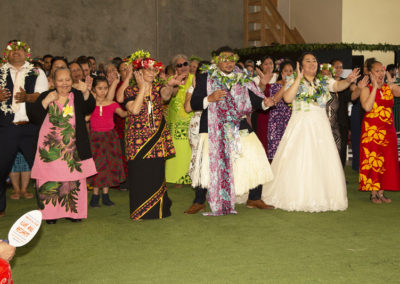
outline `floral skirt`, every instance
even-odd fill
[[[90,134],[91,150],[98,174],[88,178],[88,183],[94,187],[108,187],[119,186],[121,182],[125,180],[125,173],[124,171],[122,157],[120,141],[115,130],[104,132],[91,132]]]
[[[87,218],[87,192],[86,179],[82,179],[74,181],[50,181],[39,179],[37,179],[37,195],[38,205],[41,210],[42,214],[44,220],[48,220],[64,218],[80,219]]]

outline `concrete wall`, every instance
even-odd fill
[[[243,46],[243,0],[39,0],[0,0],[0,10],[3,14],[0,18],[0,46],[2,50],[10,39],[20,39],[31,45],[34,57],[49,53],[55,55],[64,55],[71,59],[80,55],[94,55],[99,61],[116,56],[125,56],[138,49],[148,49],[153,57],[159,58],[166,64],[175,53],[184,53],[188,55],[198,55],[208,59],[211,51],[222,45],[228,45],[239,48]]]

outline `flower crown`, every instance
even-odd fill
[[[331,64],[323,63],[325,64],[320,64],[320,70],[329,70],[334,78],[334,75],[335,77],[336,72],[334,68],[333,68]]]
[[[154,58],[150,58],[150,53],[146,51],[140,50],[139,50],[129,55],[131,56],[124,60],[127,64],[127,65],[132,64],[132,66],[134,70],[138,70],[144,68],[155,68],[159,71],[161,71],[164,67],[164,66],[161,62],[157,62]]]
[[[3,58],[2,60],[4,63],[7,62],[8,54],[9,56],[10,51],[21,49],[24,49],[26,56],[25,60],[27,60],[29,59],[31,55],[31,51],[29,46],[27,43],[20,41],[13,41],[9,43],[3,52]]]
[[[235,62],[235,63],[239,60],[239,56],[236,54],[232,54],[234,55],[222,55],[214,56],[212,59],[212,63],[217,64],[221,62]]]
[[[131,63],[132,65],[134,70],[138,70],[143,68],[145,69],[150,68],[154,68],[158,70],[160,72],[164,67],[164,66],[161,62],[157,62],[157,61],[151,58],[143,58],[145,59],[140,58],[135,60]]]

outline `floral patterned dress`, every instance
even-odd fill
[[[366,113],[362,122],[361,136],[360,159],[359,190],[364,191],[368,191],[387,190],[396,191],[400,190],[400,175],[398,159],[396,130],[395,130],[392,110],[394,98],[390,87],[385,84],[382,88],[377,90],[375,101],[372,110]],[[369,86],[370,92],[373,86]]]
[[[31,177],[37,180],[38,203],[43,215],[43,220],[66,218],[82,219],[87,217],[87,194],[86,177],[96,174],[96,170],[94,162],[92,158],[85,160],[80,160],[77,151],[75,141],[75,125],[74,96],[71,91],[65,104],[61,105],[54,103],[50,103],[48,113],[42,125],[39,133],[38,146]]]
[[[275,154],[286,128],[291,115],[291,108],[283,100],[279,101],[275,107],[270,108],[269,112],[268,125],[268,144],[267,151],[268,157],[271,161],[274,158]],[[270,85],[270,97],[274,96],[282,88],[282,84],[275,83]]]

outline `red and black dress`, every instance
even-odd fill
[[[142,219],[157,219],[167,217],[171,215],[170,209],[172,202],[168,197],[165,179],[165,159],[175,153],[171,135],[166,124],[162,111],[162,101],[160,91],[163,86],[158,84],[153,84],[151,95],[145,98],[139,114],[135,115],[130,115],[126,118],[125,131],[126,156],[128,163],[128,185],[130,193],[130,217],[135,220]],[[125,103],[136,99],[136,96],[140,89],[137,86],[129,87],[125,90]]]

